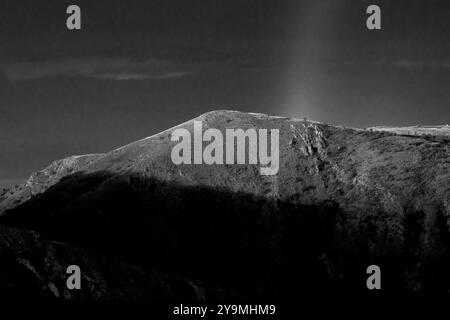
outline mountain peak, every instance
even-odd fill
[[[386,164],[397,159],[399,150],[412,159],[421,157],[422,149],[411,146],[419,142],[422,147],[429,144],[421,138],[395,136],[391,133],[376,132],[378,130],[348,129],[307,120],[274,116],[260,113],[251,113],[222,109],[211,111],[154,135],[131,143],[104,154],[98,154],[75,156],[53,162],[49,167],[32,175],[26,183],[0,202],[0,214],[6,210],[18,205],[34,196],[43,192],[66,176],[77,172],[92,173],[103,171],[124,175],[136,173],[143,176],[178,182],[185,184],[226,188],[236,191],[243,191],[262,196],[271,195],[279,197],[288,197],[298,193],[298,188],[309,188],[314,185],[315,192],[301,192],[303,199],[326,197],[326,193],[333,192],[329,185],[317,184],[326,176],[330,175],[353,186],[358,185],[370,188],[387,182],[372,182],[365,170],[372,170],[381,166],[376,153],[383,153],[386,158]],[[175,129],[183,128],[192,133],[195,121],[201,121],[203,130],[214,128],[223,132],[227,129],[275,129],[279,131],[280,172],[270,179],[257,174],[258,167],[253,165],[175,165],[171,159],[171,151],[176,143],[170,139]],[[347,167],[351,159],[356,162],[355,167]],[[353,175],[353,180],[347,180]]]

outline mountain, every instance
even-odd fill
[[[73,157],[55,162],[50,167],[31,177],[23,188],[0,200],[0,223],[21,236],[31,232],[47,243],[63,243],[67,248],[120,261],[125,264],[186,281],[196,281],[206,288],[248,298],[286,298],[298,294],[299,290],[311,293],[366,293],[366,268],[371,264],[379,265],[383,272],[383,291],[394,294],[447,293],[450,288],[450,277],[447,273],[450,261],[450,143],[445,136],[407,136],[386,132],[345,128],[304,120],[230,111],[213,111],[178,126],[104,154]],[[175,129],[186,129],[193,137],[195,121],[201,121],[204,131],[211,127],[225,133],[228,128],[279,130],[279,172],[275,175],[262,175],[257,164],[174,164],[170,154],[177,142],[170,141]],[[108,296],[105,291],[103,296],[85,295],[84,299],[121,298],[126,294]],[[48,282],[52,272],[37,278]],[[4,280],[0,284],[0,292],[9,286]],[[10,247],[8,238],[2,239],[4,248]],[[0,245],[0,257],[9,261],[14,258],[3,257]],[[46,259],[42,253],[36,252],[37,258]],[[178,292],[173,292],[165,298],[174,298]],[[59,293],[64,284],[56,285]],[[55,265],[65,264],[55,259]]]

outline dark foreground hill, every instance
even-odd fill
[[[280,129],[280,169],[276,176],[262,176],[256,165],[174,165],[170,157],[172,146],[170,135],[174,128],[107,153],[73,158],[69,161],[60,161],[33,177],[24,187],[2,198],[0,223],[6,236],[0,238],[0,273],[9,275],[0,279],[0,292],[7,296],[19,280],[22,287],[35,286],[33,297],[100,299],[143,299],[159,297],[166,299],[188,298],[201,299],[236,296],[244,298],[292,298],[302,293],[366,294],[366,268],[374,263],[382,269],[383,292],[387,294],[448,294],[450,283],[450,145],[445,137],[419,137],[341,128],[301,120],[227,111],[217,111],[200,116],[204,128]],[[69,264],[78,264],[86,273],[86,280],[105,289],[77,294],[67,293],[61,271]],[[135,294],[136,281],[147,290],[142,294]],[[193,121],[178,126],[192,131]],[[118,285],[111,280],[126,270]],[[23,245],[23,237],[34,237],[29,245]],[[191,283],[195,283],[196,294],[192,294]],[[160,285],[146,285],[155,281]],[[169,285],[176,279],[178,285]]]

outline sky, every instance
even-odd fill
[[[387,125],[450,124],[450,40],[450,1],[414,0],[369,1],[361,0],[120,0],[71,1],[59,0],[1,0],[0,8],[0,186],[22,182],[34,171],[42,169],[55,160],[72,155],[105,152],[156,133],[214,109],[229,109],[308,119],[353,127]],[[81,9],[81,30],[70,31],[66,27],[66,7],[76,3]],[[381,30],[367,30],[366,25],[366,7],[376,3],[381,9]]]

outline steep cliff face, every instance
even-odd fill
[[[9,209],[0,219],[1,224],[38,231],[49,241],[62,241],[82,249],[93,250],[138,266],[189,279],[201,280],[207,286],[233,292],[245,297],[288,297],[301,287],[308,291],[360,292],[364,286],[367,265],[377,264],[387,271],[384,280],[386,291],[393,293],[446,293],[450,288],[450,277],[446,271],[450,265],[450,145],[448,140],[437,137],[404,136],[383,132],[342,128],[303,120],[227,111],[214,111],[153,136],[138,141],[105,154],[65,160],[32,177],[27,184],[29,200],[4,207]],[[184,128],[193,136],[194,120],[202,122],[203,129],[258,129],[279,130],[279,172],[272,176],[261,175],[259,164],[221,165],[190,164],[174,165],[170,153],[177,142],[170,141],[174,129]]]

